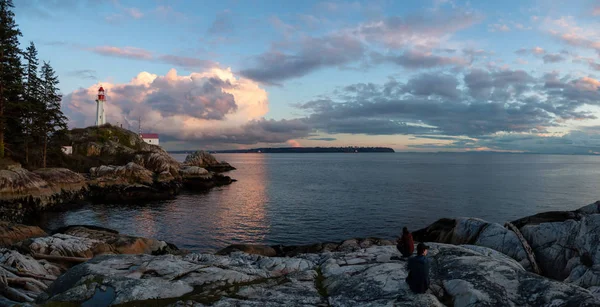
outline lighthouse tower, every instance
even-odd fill
[[[100,126],[105,124],[105,114],[104,105],[106,101],[105,91],[104,90],[102,86],[101,86],[98,91],[98,96],[96,101],[97,103],[96,122],[96,126]]]

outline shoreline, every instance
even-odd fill
[[[274,246],[243,244],[231,245],[215,253],[189,253],[163,241],[126,235],[107,228],[71,225],[48,234],[31,226],[4,223],[0,235],[6,248],[0,248],[0,269],[12,274],[14,280],[21,278],[5,259],[12,259],[13,265],[30,268],[29,274],[41,280],[44,285],[37,285],[37,291],[22,289],[19,283],[9,285],[14,290],[22,294],[21,299],[34,296],[38,303],[52,304],[93,303],[146,305],[150,303],[162,306],[200,303],[221,306],[247,305],[258,306],[269,301],[274,306],[299,305],[320,306],[325,303],[334,306],[346,306],[369,302],[377,306],[397,302],[407,306],[442,306],[449,303],[463,307],[468,302],[497,305],[514,304],[518,305],[573,304],[580,306],[596,306],[600,304],[600,277],[593,269],[594,263],[600,263],[600,241],[593,239],[600,237],[600,201],[576,210],[545,212],[515,220],[504,226],[472,218],[442,219],[414,233],[416,243],[423,240],[433,247],[429,256],[433,261],[432,286],[426,295],[413,295],[404,282],[406,262],[400,258],[393,241],[374,238],[350,239],[339,242],[324,242],[306,245]],[[516,293],[506,278],[518,284]],[[556,254],[572,256],[556,259]],[[565,245],[567,239],[573,247]],[[489,274],[498,278],[488,279]]]

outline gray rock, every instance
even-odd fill
[[[430,250],[432,290],[425,294],[412,294],[404,280],[407,275],[406,262],[398,259],[399,254],[394,245],[377,246],[346,252],[325,252],[317,254],[300,254],[294,257],[268,257],[240,252],[232,252],[227,256],[207,254],[190,254],[185,256],[117,255],[100,256],[73,268],[59,278],[49,290],[49,302],[95,302],[100,299],[109,300],[109,304],[128,303],[143,304],[147,299],[165,306],[327,306],[441,306],[452,304],[456,306],[596,306],[600,304],[591,292],[580,287],[555,281],[527,272],[517,261],[485,247],[432,244]]]
[[[583,215],[580,220],[568,220],[561,222],[542,223],[535,225],[526,225],[520,230],[533,248],[544,275],[588,288],[594,286],[600,286],[600,231],[600,214]]]
[[[415,240],[435,242],[451,244],[465,244],[476,245],[491,248],[516,260],[525,268],[530,270],[532,266],[529,260],[521,242],[515,233],[496,223],[492,223],[476,218],[459,218],[455,219],[442,219],[427,227],[413,233]]]
[[[197,151],[188,155],[184,161],[184,165],[192,166],[196,166],[204,168],[210,171],[219,172],[223,172],[236,169],[226,162],[222,161],[222,162],[217,161],[215,157],[208,153],[204,151]]]

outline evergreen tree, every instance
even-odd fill
[[[13,5],[12,0],[0,0],[0,158],[4,158],[7,144],[10,151],[12,145],[16,144],[22,135],[22,124],[23,106],[21,103],[23,98],[22,87],[22,77],[23,73],[21,65],[19,43],[18,39],[21,34],[14,19],[14,14],[12,11]],[[17,151],[14,147],[12,151]]]
[[[43,92],[43,100],[45,108],[43,112],[39,117],[42,123],[42,130],[40,134],[43,139],[42,160],[42,167],[46,168],[47,147],[49,139],[54,133],[67,129],[67,119],[61,111],[61,107],[62,95],[60,95],[57,86],[59,82],[54,70],[49,63],[45,62],[44,63],[41,70],[41,81]]]
[[[38,70],[39,64],[36,47],[32,41],[24,53],[25,65],[24,100],[23,139],[25,150],[25,162],[29,165],[30,143],[34,142],[39,139],[40,131],[40,116],[45,108],[41,93],[41,81],[38,75]]]

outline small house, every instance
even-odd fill
[[[159,145],[159,135],[154,133],[142,133],[140,135],[144,142],[154,145]]]
[[[73,151],[73,150],[72,146],[62,146],[61,149],[64,154],[68,155],[72,155]]]

